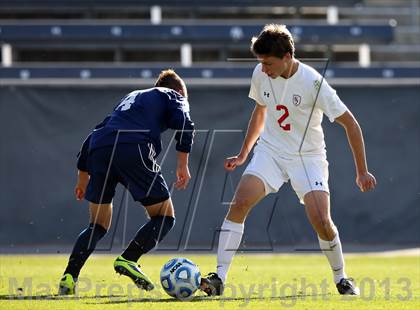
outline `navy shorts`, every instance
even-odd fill
[[[154,149],[152,144],[118,144],[112,157],[113,146],[105,147],[93,150],[88,157],[88,170],[90,177],[85,196],[86,200],[96,204],[106,204],[111,202],[115,194],[115,189],[118,183],[124,185],[130,192],[134,200],[139,202],[146,206],[158,203],[167,200],[170,196],[168,187],[163,177],[159,167],[154,158],[155,154]]]

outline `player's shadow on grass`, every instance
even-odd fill
[[[5,295],[0,295],[0,300],[19,301],[36,300],[40,301],[45,300],[53,301],[54,300],[60,301],[67,300],[94,300],[109,299],[111,300],[96,302],[86,302],[86,304],[121,304],[140,303],[149,302],[153,303],[168,302],[185,302],[174,298],[127,298],[127,295],[107,295],[85,296],[63,296],[55,294],[45,295],[18,295],[20,294],[12,295],[9,294]],[[300,294],[269,297],[257,296],[245,297],[241,296],[237,297],[219,297],[215,298],[204,296],[195,296],[191,299],[185,300],[189,302],[209,302],[216,301],[220,302],[229,301],[243,301],[266,300],[285,300],[307,298],[323,298],[332,294],[328,293],[326,294]]]
[[[6,295],[0,295],[0,300],[18,301],[37,300],[74,300],[95,299],[99,299],[122,298],[126,298],[126,295],[107,295],[85,296],[64,296],[56,294],[40,295],[26,295],[16,294],[14,295],[8,294]]]
[[[280,296],[268,297],[259,296],[247,297],[216,297],[218,298],[203,296],[195,296],[192,298],[184,301],[191,302],[211,302],[216,301],[220,302],[231,301],[243,301],[266,300],[285,300],[305,298],[321,298],[332,295],[329,293],[324,294],[300,294]],[[185,302],[174,298],[131,298],[133,299],[116,300],[112,300],[100,302],[87,302],[87,304],[119,304],[140,303],[149,302],[153,303],[168,302]]]

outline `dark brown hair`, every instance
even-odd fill
[[[295,48],[293,38],[291,34],[285,25],[271,24],[267,24],[258,36],[259,37],[253,37],[251,41],[251,52],[256,56],[261,55],[274,56],[279,58],[283,58],[285,54],[290,53],[291,56],[294,57]]]
[[[184,82],[173,69],[162,70],[158,78],[155,83],[155,87],[164,87],[172,89],[176,91],[182,90],[184,94],[184,97],[188,98],[186,86]]]

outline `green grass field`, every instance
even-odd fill
[[[420,309],[420,256],[382,256],[346,255],[347,271],[355,279],[361,290],[361,297],[345,297],[338,295],[332,281],[328,263],[323,255],[279,255],[275,254],[247,255],[236,255],[224,296],[220,298],[209,298],[198,292],[192,301],[186,302],[178,301],[167,296],[158,283],[160,267],[174,255],[146,255],[141,261],[144,271],[157,283],[157,288],[150,292],[138,291],[128,278],[119,276],[114,273],[112,265],[115,256],[105,255],[96,255],[90,258],[81,274],[79,282],[79,291],[77,297],[61,297],[56,295],[58,282],[68,257],[61,255],[0,255],[0,309],[191,309],[354,309]],[[198,264],[203,274],[213,270],[216,259],[214,255],[188,255],[186,256]]]

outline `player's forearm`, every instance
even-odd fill
[[[240,155],[242,157],[246,158],[250,152],[254,145],[258,139],[261,131],[257,130],[254,129],[250,127],[247,132],[244,142],[241,148]]]
[[[246,158],[259,137],[264,127],[265,115],[265,109],[260,108],[256,106],[254,110],[251,118],[249,123],[245,139],[240,152],[240,156]]]
[[[177,154],[177,166],[180,167],[187,167],[188,165],[189,153],[182,152],[178,151]]]
[[[365,151],[364,141],[362,131],[358,123],[355,121],[354,123],[346,127],[346,132],[350,146],[352,150],[354,160],[356,168],[357,174],[367,173],[367,165]]]
[[[85,188],[87,185],[90,177],[87,171],[78,170],[77,181],[78,186],[81,186]]]
[[[175,135],[175,140],[177,141],[176,146],[176,150],[179,152],[189,153],[192,147],[194,135],[194,123],[192,122],[188,113],[184,113],[182,114],[178,113],[179,118],[176,124],[172,124],[174,129],[178,130]]]

